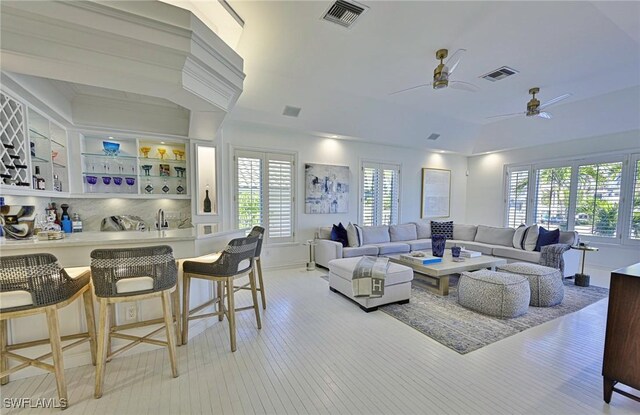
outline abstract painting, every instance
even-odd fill
[[[337,213],[348,213],[350,171],[348,166],[338,166],[306,163],[305,168],[305,213],[314,214]]]

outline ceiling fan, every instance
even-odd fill
[[[519,112],[515,113],[498,115],[489,117],[486,119],[494,118],[511,116],[524,114],[528,117],[536,116],[541,118],[550,119],[552,118],[552,114],[545,111],[540,111],[547,107],[557,103],[573,95],[569,93],[557,97],[550,100],[542,104],[540,102],[535,95],[541,90],[537,87],[529,89],[529,92],[532,96],[531,100],[527,103],[527,110],[523,112]]]
[[[441,49],[436,52],[436,59],[440,59],[440,63],[434,70],[433,81],[428,83],[418,85],[391,93],[388,95],[392,95],[428,86],[432,86],[435,89],[442,89],[451,86],[451,88],[472,92],[476,92],[479,88],[471,83],[454,80],[449,80],[449,78],[453,73],[457,67],[466,49],[458,49],[452,54],[446,62],[442,62],[448,55],[448,49]]]

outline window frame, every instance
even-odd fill
[[[265,237],[264,242],[269,245],[287,243],[295,243],[297,234],[297,208],[296,204],[297,198],[297,152],[275,151],[263,148],[239,147],[230,147],[231,159],[231,165],[233,181],[231,185],[233,204],[232,212],[234,227],[239,228],[238,207],[238,167],[237,163],[238,157],[244,157],[257,158],[261,159],[262,189],[262,201],[261,205],[262,213],[262,225],[265,229]],[[271,237],[269,230],[269,212],[268,208],[269,200],[269,173],[268,171],[269,159],[280,160],[291,160],[291,235],[287,237]]]
[[[397,223],[401,223],[401,215],[402,171],[402,164],[397,162],[365,159],[360,159],[360,176],[358,181],[359,187],[358,220],[360,224],[364,223],[363,217],[364,213],[364,168],[374,168],[380,170],[380,178],[376,195],[375,203],[383,204],[383,192],[384,188],[383,181],[383,170],[393,170],[397,171],[398,178],[397,181],[397,203],[396,207],[397,211]],[[375,220],[373,226],[381,226],[383,212],[381,208],[376,214]]]
[[[633,166],[640,158],[640,154],[634,151],[619,152],[603,154],[592,156],[582,156],[537,162],[504,164],[503,185],[503,226],[509,226],[509,187],[510,183],[509,174],[514,171],[529,170],[529,183],[527,193],[527,209],[526,224],[535,223],[536,209],[536,202],[537,172],[541,169],[564,167],[572,167],[571,176],[567,228],[570,232],[575,230],[575,220],[578,186],[579,167],[585,165],[622,162],[622,166],[618,212],[615,237],[605,237],[593,235],[580,234],[581,239],[601,244],[618,245],[640,245],[640,240],[630,239],[631,217],[631,212],[633,200],[634,171]]]

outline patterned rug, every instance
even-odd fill
[[[540,324],[579,310],[608,296],[609,289],[594,286],[588,287],[575,286],[573,280],[565,280],[565,294],[562,304],[552,307],[529,307],[529,311],[522,316],[505,320],[488,316],[467,309],[457,304],[457,277],[451,276],[449,295],[444,297],[429,292],[419,278],[414,278],[410,303],[401,305],[395,304],[379,307],[380,310],[461,354],[465,354]]]

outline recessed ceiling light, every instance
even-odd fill
[[[115,138],[111,136],[107,137],[110,139],[114,139]]]
[[[159,142],[162,144],[165,144],[165,142],[163,141]]]
[[[336,135],[331,135],[328,137],[333,138],[338,138],[338,136]]]

